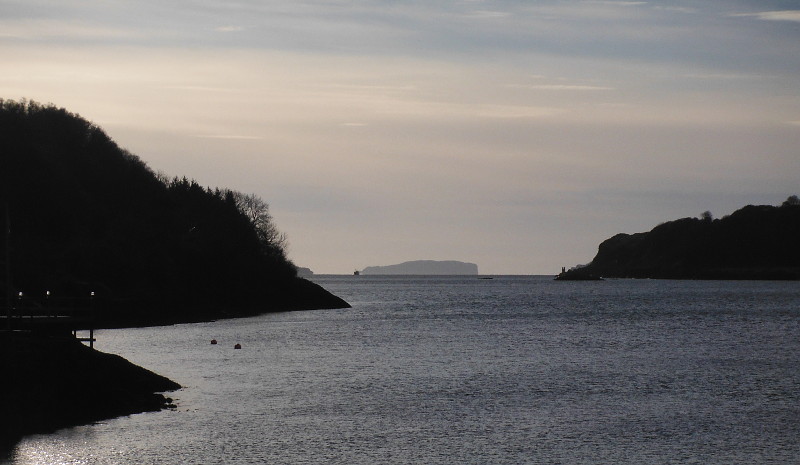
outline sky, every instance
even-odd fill
[[[153,171],[193,179],[202,185],[253,193],[267,201],[278,228],[289,237],[289,258],[316,273],[351,274],[355,269],[421,259],[477,262],[481,274],[549,274],[592,260],[601,241],[621,232],[642,232],[668,220],[700,216],[705,210],[720,218],[747,204],[777,205],[800,189],[800,1],[675,0],[655,1],[482,0],[436,1],[397,0],[169,0],[0,0],[0,98],[56,104],[99,125],[122,147],[139,156]]]

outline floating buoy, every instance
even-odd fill
[[[239,343],[235,344],[234,349],[241,349],[241,344],[237,344]]]
[[[215,345],[217,344],[217,340],[215,339],[213,339],[210,341],[211,345]]]

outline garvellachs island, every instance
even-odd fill
[[[399,264],[383,266],[369,266],[365,268],[360,272],[361,274],[382,275],[478,275],[478,264],[450,260],[446,261],[424,260],[418,260],[404,262]]]
[[[657,226],[650,231],[632,234],[618,234],[602,242],[595,257],[588,265],[575,267],[558,275],[558,280],[587,280],[603,278],[650,278],[673,279],[800,280],[800,199],[793,194],[781,206],[759,205],[748,205],[721,219],[714,219],[708,211],[699,218],[686,218],[667,222]]]

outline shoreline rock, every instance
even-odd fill
[[[0,386],[0,449],[9,448],[25,435],[53,432],[60,429],[143,412],[152,412],[174,407],[172,400],[161,393],[182,388],[178,383],[134,364],[117,355],[109,354],[92,349],[78,341],[69,333],[43,334],[0,331],[0,370],[3,380]]]

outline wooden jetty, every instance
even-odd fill
[[[0,314],[0,330],[11,331],[22,331],[42,334],[63,335],[70,334],[81,342],[88,342],[91,349],[96,341],[94,335],[94,327],[96,304],[94,293],[84,298],[64,297],[56,298],[48,292],[43,296],[37,297],[28,296],[22,292],[18,292],[15,298],[11,300],[11,306],[6,305]],[[84,331],[88,331],[88,337],[80,336]]]

